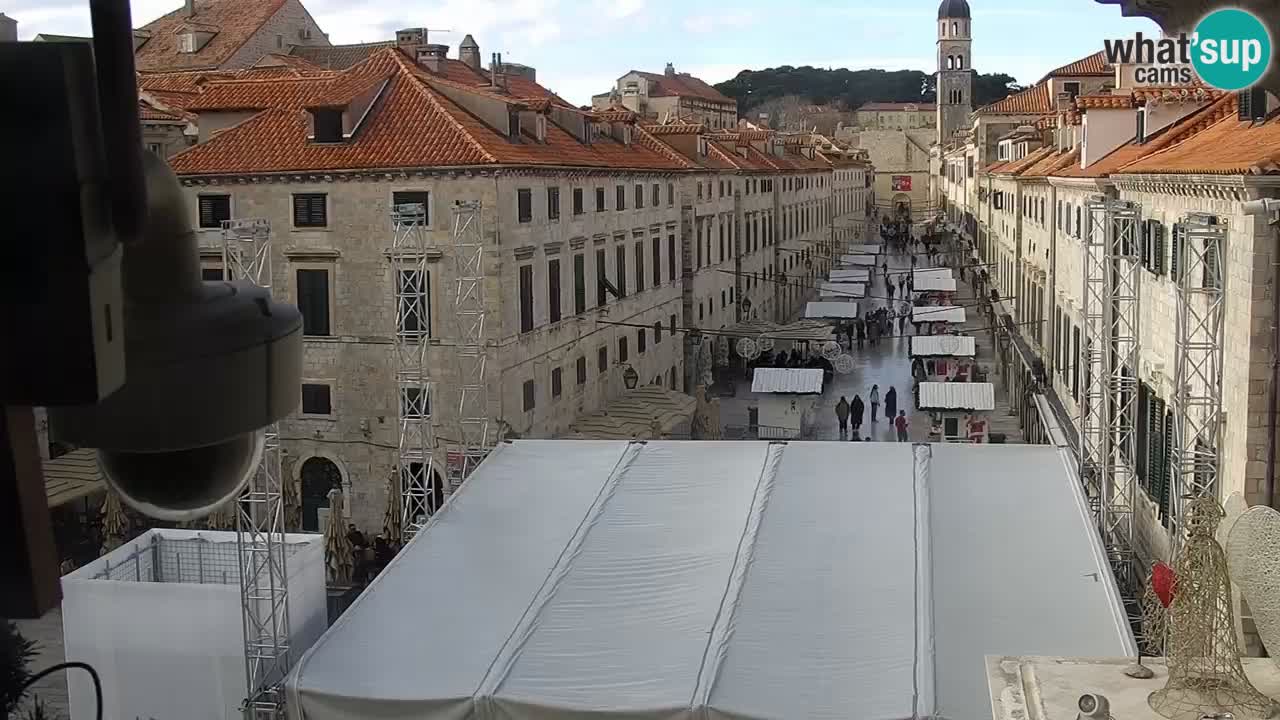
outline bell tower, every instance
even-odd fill
[[[937,30],[938,66],[936,82],[937,108],[936,136],[939,144],[946,142],[957,130],[967,127],[973,108],[973,90],[974,78],[972,64],[971,14],[967,0],[942,0],[938,13]]]

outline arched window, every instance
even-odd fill
[[[941,24],[941,33],[940,31],[941,36],[946,37],[947,35],[947,25],[944,20]]]
[[[954,57],[949,55],[946,59],[946,67],[949,71],[954,68]]]
[[[958,22],[953,21],[951,28],[951,33],[954,37],[958,35]]]
[[[314,456],[304,462],[300,471],[301,484],[302,528],[303,532],[323,532],[325,528],[320,526],[319,517],[319,509],[329,507],[328,492],[335,488],[341,489],[342,479],[340,470],[333,462],[326,458]]]
[[[964,65],[963,55],[956,55],[956,69],[963,69]]]

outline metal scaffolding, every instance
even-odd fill
[[[1224,248],[1227,228],[1211,216],[1195,214],[1174,226],[1171,269],[1174,275],[1176,294],[1175,386],[1173,394],[1173,446],[1170,454],[1172,483],[1170,519],[1175,546],[1181,539],[1180,524],[1185,500],[1203,496],[1216,496],[1219,472],[1221,436],[1223,417],[1223,385],[1225,298]]]
[[[242,709],[247,720],[274,720],[283,716],[284,696],[281,684],[290,666],[290,641],[281,458],[278,426],[273,424],[265,429],[265,444],[261,462],[237,504],[236,527],[240,577],[247,697]],[[272,289],[271,246],[271,229],[269,221],[263,219],[225,220],[222,225],[223,265],[227,280],[250,282],[267,289]]]
[[[431,334],[431,320],[429,312],[430,280],[427,264],[428,209],[425,202],[406,202],[392,205],[393,240],[391,252],[396,319],[394,339],[398,396],[397,409],[398,417],[397,466],[401,495],[402,528],[407,542],[437,509],[435,443],[432,412],[435,389],[427,361],[427,351]]]
[[[1087,222],[1083,239],[1083,278],[1082,311],[1084,335],[1080,360],[1085,379],[1080,421],[1081,460],[1079,469],[1095,520],[1132,623],[1136,628],[1142,616],[1138,601],[1144,575],[1135,562],[1133,510],[1137,489],[1136,452],[1139,340],[1139,209],[1130,203],[1099,198],[1086,203]]]
[[[484,458],[493,445],[486,374],[487,362],[484,254],[484,240],[481,203],[476,201],[454,203],[452,234],[456,284],[454,307],[458,333],[455,357],[458,363],[458,440],[448,466],[448,493],[456,490],[470,473]]]

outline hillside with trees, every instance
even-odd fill
[[[913,70],[888,71],[877,69],[856,70],[782,66],[758,71],[744,70],[732,79],[716,85],[717,90],[738,101],[739,112],[743,115],[769,101],[787,96],[806,97],[813,105],[834,105],[852,110],[867,102],[935,102],[935,75]],[[1021,89],[1009,74],[977,74],[975,81],[976,107],[989,104]]]

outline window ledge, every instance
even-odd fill
[[[340,258],[342,254],[341,251],[333,248],[306,248],[291,246],[285,248],[282,253],[286,258],[291,259],[312,258],[317,259],[332,260]]]

